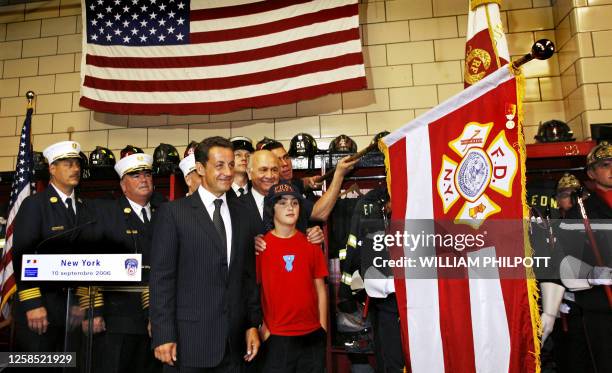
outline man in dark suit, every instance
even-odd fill
[[[228,140],[220,137],[212,137],[204,140],[198,146],[195,153],[197,172],[201,176],[202,184],[197,192],[185,198],[165,204],[159,209],[154,222],[154,233],[151,260],[151,315],[153,344],[156,357],[164,363],[178,366],[179,372],[240,372],[243,368],[243,359],[250,362],[257,354],[260,345],[257,330],[262,318],[255,273],[253,238],[248,236],[250,229],[248,220],[237,205],[225,197],[234,177],[234,157],[232,145]]]
[[[93,327],[93,332],[97,335],[94,341],[94,371],[107,373],[122,372],[150,372],[161,371],[161,366],[153,357],[148,330],[149,291],[135,292],[113,291],[95,295]],[[118,200],[98,201],[99,213],[104,217],[102,225],[106,252],[121,253],[138,253],[143,255],[143,268],[148,268],[152,236],[151,221],[156,209],[164,200],[163,196],[153,193],[152,156],[142,153],[127,153],[114,167],[120,178],[120,184],[123,194]],[[86,333],[90,322],[86,319],[83,323],[83,328]],[[84,296],[85,302],[81,304],[87,308],[88,298]]]
[[[283,144],[275,140],[269,140],[261,149],[270,151],[278,158],[280,170],[280,178],[283,180],[290,180],[295,187],[307,198],[312,199],[315,197],[312,191],[320,189],[322,185],[322,182],[317,182],[317,176],[306,177],[302,178],[294,178],[292,164],[292,158],[286,150]]]
[[[83,252],[83,248],[90,246],[95,219],[87,201],[80,198],[75,192],[75,187],[79,184],[81,167],[80,162],[80,145],[72,141],[65,141],[51,145],[42,152],[49,164],[50,184],[44,191],[27,197],[23,202],[15,219],[14,242],[14,261],[17,284],[18,300],[15,305],[17,351],[64,351],[64,337],[66,322],[67,293],[59,286],[26,281],[21,281],[21,261],[23,254],[50,254]],[[69,309],[73,315],[80,316],[76,304]]]
[[[252,184],[251,193],[239,198],[239,202],[243,205],[245,211],[253,225],[254,229],[253,234],[257,235],[265,233],[270,229],[263,220],[263,201],[271,186],[278,183],[281,177],[281,165],[277,157],[271,150],[257,150],[251,157],[248,171]],[[323,234],[321,228],[317,226],[308,228],[309,220],[326,221],[337,199],[344,176],[354,165],[356,161],[349,162],[344,157],[338,164],[333,180],[328,190],[316,203],[304,198],[297,225],[299,230],[307,234],[309,242],[319,245],[323,240]],[[265,248],[265,242],[257,238],[257,247],[259,251]]]

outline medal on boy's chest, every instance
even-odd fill
[[[285,262],[285,269],[287,272],[291,272],[293,269],[293,264],[295,257],[295,255],[285,255],[284,254],[283,259]]]

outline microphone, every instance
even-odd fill
[[[76,231],[80,230],[89,225],[96,223],[97,221],[95,218],[84,223],[71,228],[61,232],[55,235],[48,237],[40,242],[39,243],[36,247],[34,251],[36,252],[47,243],[56,239],[67,235]]]
[[[80,230],[86,226],[93,224],[97,222],[94,218],[82,224],[76,226],[54,235],[46,238],[38,243],[35,248],[33,253],[35,254],[38,253],[39,249],[48,243],[56,239],[60,238],[76,231]],[[20,255],[20,261],[19,259],[15,262],[20,266],[17,270],[17,273],[21,273],[21,269],[23,265],[22,261],[24,256]],[[22,253],[25,254],[33,254],[31,253]]]

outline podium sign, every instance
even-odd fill
[[[33,254],[29,255],[23,255],[21,281],[83,281],[96,282],[100,281],[127,282],[140,282],[142,275],[142,254]]]

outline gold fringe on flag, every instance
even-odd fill
[[[523,131],[524,119],[523,103],[525,88],[525,80],[520,68],[514,68],[512,63],[509,63],[509,68],[516,78],[517,98],[518,134],[519,150],[522,162],[521,167],[521,184],[523,192],[521,196],[523,211],[523,232],[525,252],[525,257],[532,257],[534,252],[529,239],[529,210],[527,202],[526,189],[526,177],[525,162],[527,158],[525,142]],[[533,352],[535,364],[535,373],[541,373],[540,355],[541,345],[541,325],[540,310],[538,305],[538,301],[540,297],[538,286],[533,268],[526,268],[526,277],[533,334],[534,348]]]
[[[384,159],[386,178],[387,187],[387,191],[391,200],[392,197],[391,192],[392,181],[391,180],[391,173],[390,164],[389,151],[387,145],[381,140],[383,139],[379,139],[378,146],[379,150],[384,154]]]

